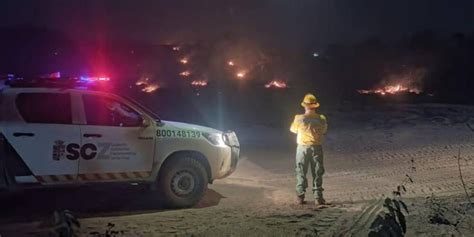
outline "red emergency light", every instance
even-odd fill
[[[84,76],[78,77],[55,77],[57,76],[49,77],[42,76],[35,78],[19,78],[21,77],[10,78],[5,82],[12,87],[35,87],[58,88],[85,89],[100,90],[108,88],[109,83],[107,83],[111,78],[102,76],[98,77],[88,77]]]

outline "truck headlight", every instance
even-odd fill
[[[223,135],[219,133],[203,133],[202,135],[212,144],[218,146],[222,146],[226,145],[223,139]]]
[[[223,133],[223,139],[225,144],[231,147],[238,148],[240,148],[240,144],[235,133],[236,132],[230,131]]]

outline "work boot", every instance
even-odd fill
[[[318,198],[315,200],[315,204],[318,205],[324,205],[328,204],[325,199],[321,197],[322,198]]]
[[[304,202],[305,196],[303,195],[299,195],[301,196],[297,196],[297,202],[300,206],[301,205],[305,204],[305,200]]]

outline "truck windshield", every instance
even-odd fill
[[[124,98],[135,106],[139,108],[145,112],[153,118],[154,120],[159,121],[161,120],[157,114],[151,110],[141,104],[135,100],[129,97],[124,97]]]

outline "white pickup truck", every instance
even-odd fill
[[[201,199],[209,183],[216,179],[221,179],[231,174],[236,168],[240,151],[239,142],[234,132],[222,132],[214,129],[196,125],[162,120],[152,112],[132,100],[99,90],[79,89],[67,83],[60,86],[50,83],[27,82],[20,80],[0,84],[0,190],[8,190],[26,187],[69,185],[111,182],[138,183],[145,183],[161,193],[168,206],[180,208],[193,206]]]

